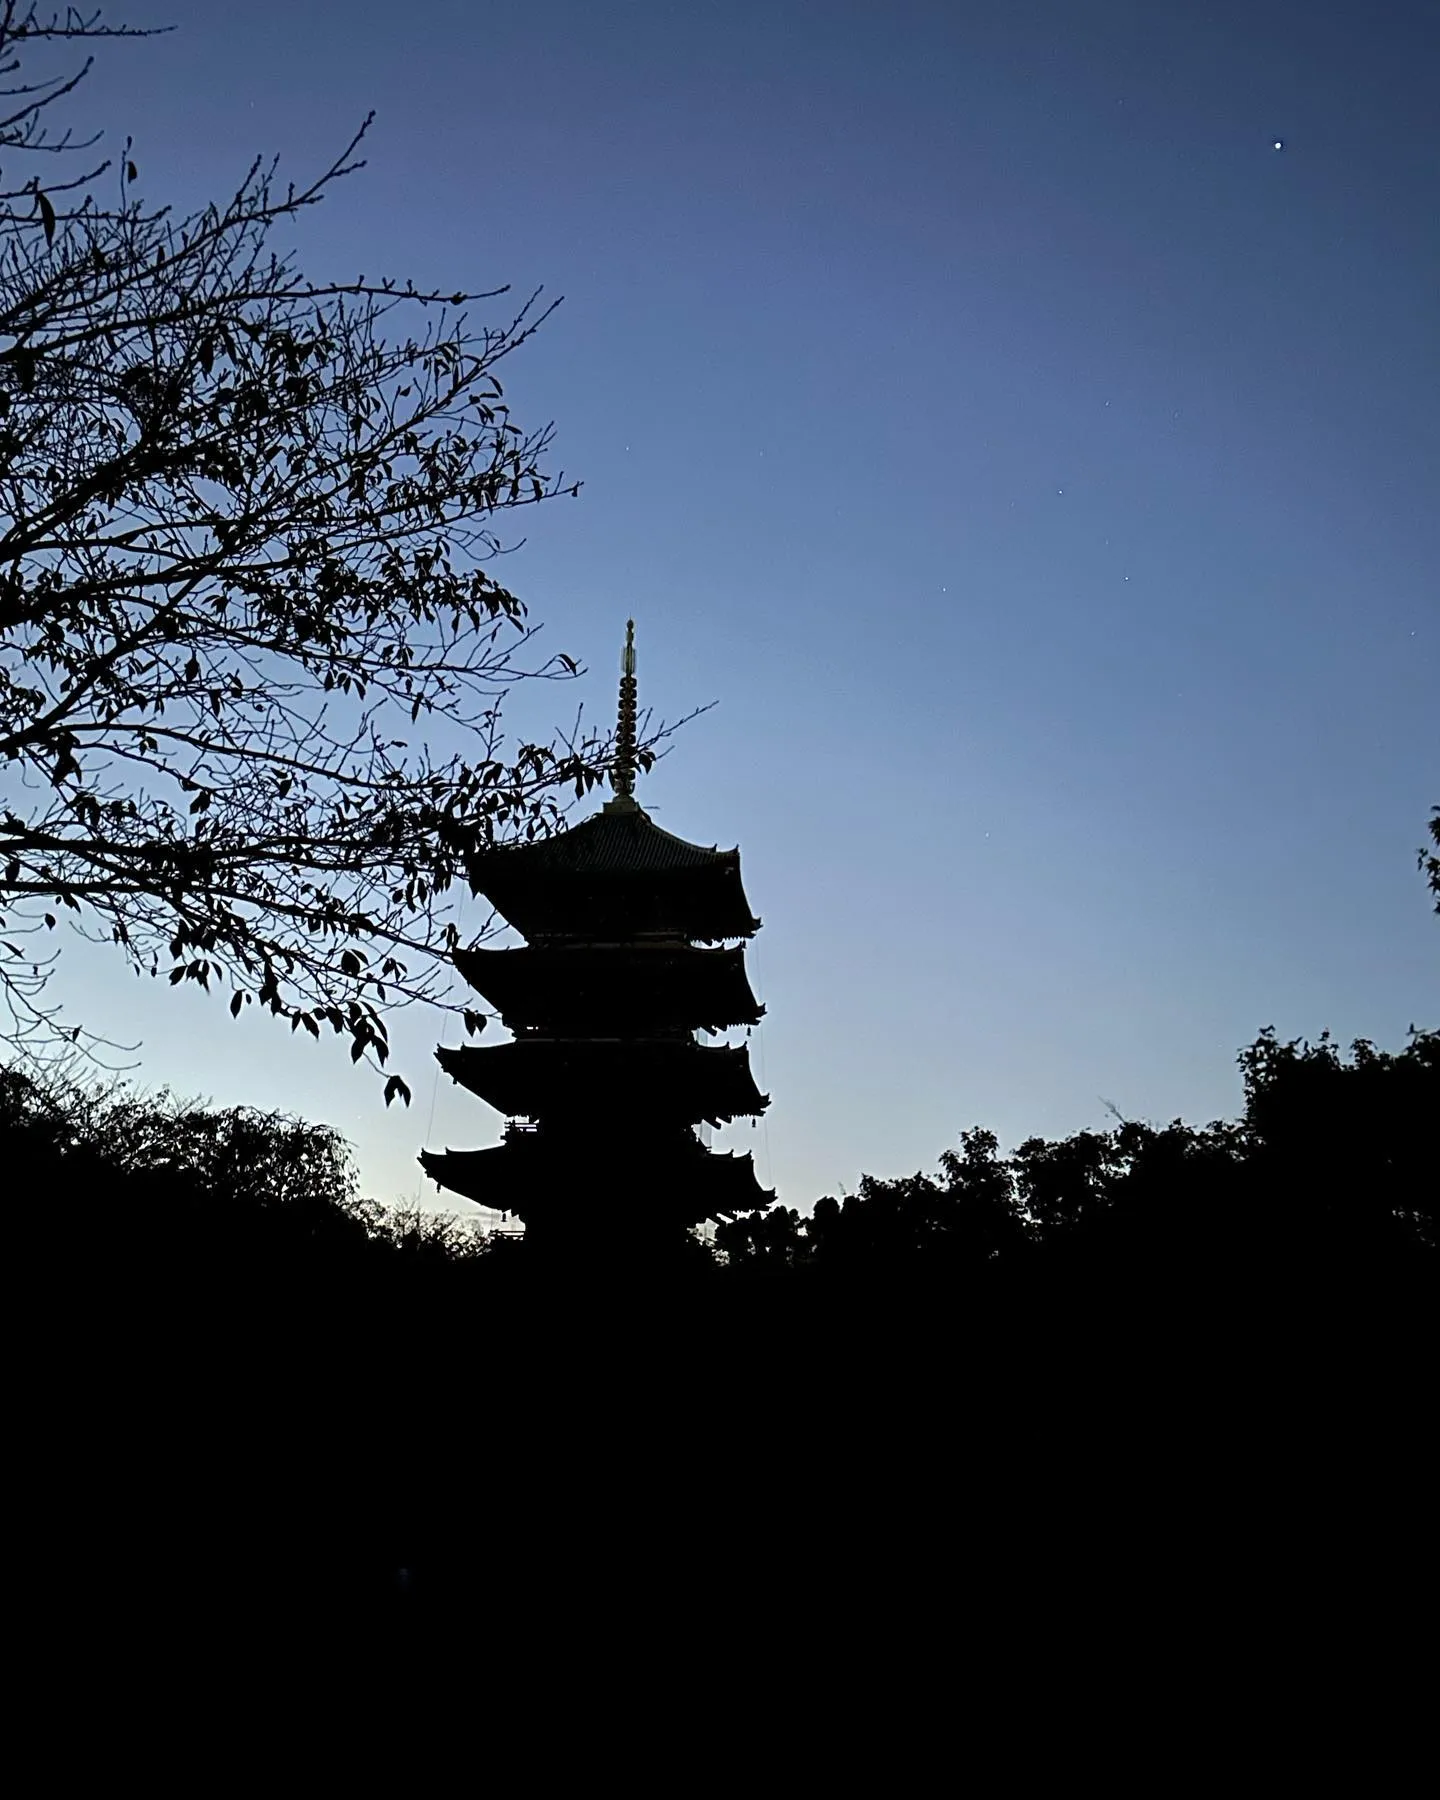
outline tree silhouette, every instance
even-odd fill
[[[1422,847],[1418,854],[1419,867],[1426,876],[1430,891],[1435,896],[1434,911],[1440,915],[1440,855],[1429,853]],[[1440,806],[1432,808],[1428,828],[1429,836],[1440,851]]]
[[[818,1200],[807,1228],[816,1267],[863,1277],[872,1274],[950,1274],[975,1270],[1024,1245],[1026,1230],[1010,1166],[998,1157],[998,1140],[989,1130],[973,1129],[962,1133],[962,1150],[942,1153],[939,1179],[921,1173],[889,1181],[862,1175],[858,1192],[838,1203],[831,1195]]]
[[[81,1548],[133,1582],[138,1560],[193,1583],[214,1608],[213,1574],[267,1543],[266,1579],[302,1583],[329,1567],[344,1595],[377,1594],[376,1574],[418,1566],[421,1585],[492,1601],[496,1566],[533,1606],[531,1560],[480,1556],[455,1533],[442,1501],[505,1472],[533,1517],[570,1500],[578,1473],[630,1472],[624,1509],[645,1533],[690,1516],[675,1496],[706,1493],[741,1520],[754,1483],[793,1463],[859,1518],[866,1491],[902,1496],[909,1531],[917,1495],[934,1494],[953,1537],[975,1491],[1043,1500],[1048,1528],[1070,1522],[1103,1465],[1130,1471],[1123,1529],[1143,1523],[1165,1432],[1177,1433],[1186,1483],[1209,1432],[1249,1489],[1257,1454],[1285,1454],[1307,1416],[1330,1479],[1337,1415],[1363,1419],[1374,1444],[1415,1447],[1391,1493],[1418,1492],[1431,1391],[1435,1238],[1433,1122],[1440,1110],[1440,1034],[1415,1033],[1399,1054],[1279,1041],[1267,1030],[1241,1056],[1247,1103],[1240,1121],[1203,1128],[1130,1122],[1001,1155],[992,1132],[969,1131],[933,1175],[866,1181],[843,1204],[822,1199],[810,1220],[779,1207],[724,1228],[726,1266],[607,1255],[583,1270],[547,1270],[514,1241],[482,1244],[451,1221],[384,1216],[355,1198],[353,1174],[336,1134],[272,1115],[204,1108],[0,1068],[0,1163],[8,1177],[10,1248],[43,1342],[20,1391],[39,1395],[49,1437],[46,1522],[60,1528],[66,1570]],[[183,1507],[201,1457],[214,1463],[210,1503]]]
[[[799,1211],[781,1206],[772,1206],[717,1223],[714,1243],[730,1264],[755,1270],[772,1270],[791,1266],[805,1250]]]
[[[1431,1251],[1440,1246],[1440,1202],[1437,1197],[1435,1121],[1440,1115],[1440,1033],[1412,1030],[1409,1043],[1398,1054],[1379,1051],[1365,1039],[1354,1042],[1348,1063],[1326,1033],[1314,1044],[1279,1041],[1268,1027],[1240,1056],[1247,1100],[1243,1124],[1247,1163],[1290,1241],[1322,1246],[1348,1256],[1399,1253],[1416,1246]]]
[[[49,25],[8,5],[0,13],[0,62],[13,81],[0,144],[38,172],[0,194],[0,772],[0,978],[12,1044],[53,1043],[60,1016],[42,997],[55,959],[43,949],[62,909],[152,977],[229,985],[231,1013],[253,1002],[317,1036],[326,1026],[378,1066],[387,1056],[386,1012],[399,1002],[440,995],[456,933],[446,897],[478,847],[551,829],[569,789],[578,797],[601,778],[608,745],[570,733],[502,755],[499,697],[513,680],[577,674],[571,657],[522,668],[513,658],[531,636],[523,604],[484,567],[502,548],[494,518],[579,487],[544,469],[551,429],[526,433],[510,419],[497,372],[553,310],[535,295],[496,327],[471,325],[465,306],[504,294],[445,294],[391,281],[314,282],[270,242],[355,169],[363,130],[316,180],[280,187],[274,164],[255,163],[229,200],[181,219],[143,200],[131,152],[52,181],[53,152],[84,147],[45,135],[51,105],[73,91],[86,69],[37,79],[27,64],[59,41],[121,35],[74,14]],[[466,751],[439,762],[409,736],[439,713],[467,737]]]
[[[1246,1102],[1242,1119],[1196,1127],[1177,1119],[1164,1127],[1123,1119],[1109,1132],[1081,1131],[1061,1140],[1027,1139],[1007,1158],[989,1130],[967,1129],[960,1149],[943,1153],[938,1173],[886,1179],[862,1175],[857,1194],[819,1199],[808,1221],[787,1208],[749,1215],[717,1229],[716,1246],[739,1272],[815,1269],[862,1282],[970,1277],[991,1269],[1038,1283],[1042,1270],[1080,1283],[1099,1275],[1143,1289],[1158,1282],[1170,1294],[1215,1283],[1273,1281],[1277,1268],[1322,1263],[1354,1273],[1415,1260],[1439,1247],[1432,1121],[1440,1114],[1440,1034],[1413,1030],[1406,1049],[1391,1055],[1358,1040],[1346,1061],[1326,1034],[1316,1044],[1280,1043],[1269,1028],[1239,1055]]]
[[[487,1234],[453,1215],[382,1207],[361,1196],[350,1147],[333,1127],[243,1106],[218,1108],[169,1093],[136,1091],[124,1078],[78,1080],[50,1061],[28,1068],[0,1066],[0,1159],[13,1193],[46,1202],[26,1208],[29,1248],[71,1271],[120,1285],[172,1286],[177,1294],[200,1285],[214,1298],[259,1282],[271,1284],[302,1268],[333,1278],[406,1269],[414,1274],[466,1268],[493,1246]],[[317,1301],[312,1325],[324,1336],[324,1301]]]

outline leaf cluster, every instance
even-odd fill
[[[1418,867],[1426,877],[1428,886],[1434,898],[1434,911],[1440,915],[1440,854],[1431,853],[1422,848],[1418,853]],[[1440,852],[1440,806],[1431,808],[1431,816],[1427,827],[1430,839]]]

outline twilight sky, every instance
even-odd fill
[[[580,497],[523,515],[528,541],[504,569],[553,649],[582,658],[586,680],[514,694],[517,737],[612,708],[625,617],[636,616],[642,701],[668,719],[716,699],[637,794],[666,830],[740,850],[748,896],[765,923],[749,960],[767,1015],[751,1054],[771,1115],[715,1139],[755,1151],[758,1175],[789,1205],[932,1164],[973,1123],[1017,1141],[1107,1125],[1106,1099],[1134,1118],[1207,1120],[1239,1111],[1234,1053],[1262,1027],[1401,1047],[1408,1024],[1440,1025],[1440,932],[1414,861],[1440,783],[1440,536],[1436,404],[1440,359],[1440,10],[1429,0],[1222,0],[1205,6],[1109,0],[554,0],[533,9],[473,0],[140,1],[114,18],[179,26],[169,38],[105,48],[72,116],[134,140],[144,197],[186,208],[230,190],[256,152],[310,176],[375,107],[370,163],[305,220],[301,257],[315,277],[390,274],[441,287],[543,286],[565,304],[509,369],[507,395],[521,424],[557,423],[556,464],[585,483]],[[338,1037],[316,1042],[198,991],[136,981],[116,960],[77,942],[61,965],[68,1014],[143,1044],[136,1080],[225,1103],[280,1107],[338,1126],[356,1147],[364,1190],[387,1202],[419,1193],[418,1149],[496,1142],[500,1118],[432,1072],[441,1014],[397,1018],[391,1066],[411,1080],[415,1105],[390,1109]]]

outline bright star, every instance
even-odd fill
[[[1274,151],[1281,151],[1283,148],[1283,141],[1279,140],[1275,140],[1272,147]]]

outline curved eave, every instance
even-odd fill
[[[490,850],[473,859],[469,871],[472,887],[525,937],[582,938],[592,930],[600,914],[608,931],[618,928],[643,933],[664,930],[710,942],[747,938],[761,927],[748,905],[740,878],[739,851],[693,845],[656,826],[641,808],[616,812],[606,809],[555,837]]]
[[[561,1152],[537,1135],[529,1141],[510,1140],[491,1148],[473,1151],[420,1152],[419,1160],[427,1175],[443,1188],[492,1209],[528,1220],[532,1217],[590,1207],[599,1178],[607,1195],[628,1193],[644,1208],[668,1212],[689,1224],[765,1207],[774,1202],[774,1191],[762,1188],[755,1175],[751,1153],[713,1153],[702,1149],[656,1156]]]
[[[607,1026],[705,1028],[717,1031],[758,1024],[764,1012],[748,982],[742,951],[609,946],[593,948],[528,947],[521,949],[457,950],[452,961],[465,982],[500,1012],[508,1027],[546,1027],[604,1031]]]
[[[471,863],[475,874],[519,875],[526,879],[547,879],[572,872],[658,872],[685,869],[738,869],[739,848],[726,850],[693,844],[657,826],[643,808],[635,806],[619,811],[606,807],[565,831],[529,842],[501,846],[481,853]]]
[[[477,888],[501,917],[531,943],[582,944],[599,940],[657,937],[717,944],[748,939],[761,929],[761,920],[751,912],[737,876],[732,887],[688,876],[635,876],[611,874],[584,874],[536,880],[494,879]]]
[[[616,1116],[651,1115],[719,1125],[739,1117],[758,1116],[769,1106],[769,1097],[758,1092],[749,1067],[748,1051],[742,1047],[708,1047],[686,1042],[522,1040],[507,1044],[436,1049],[436,1059],[452,1079],[508,1117]]]

